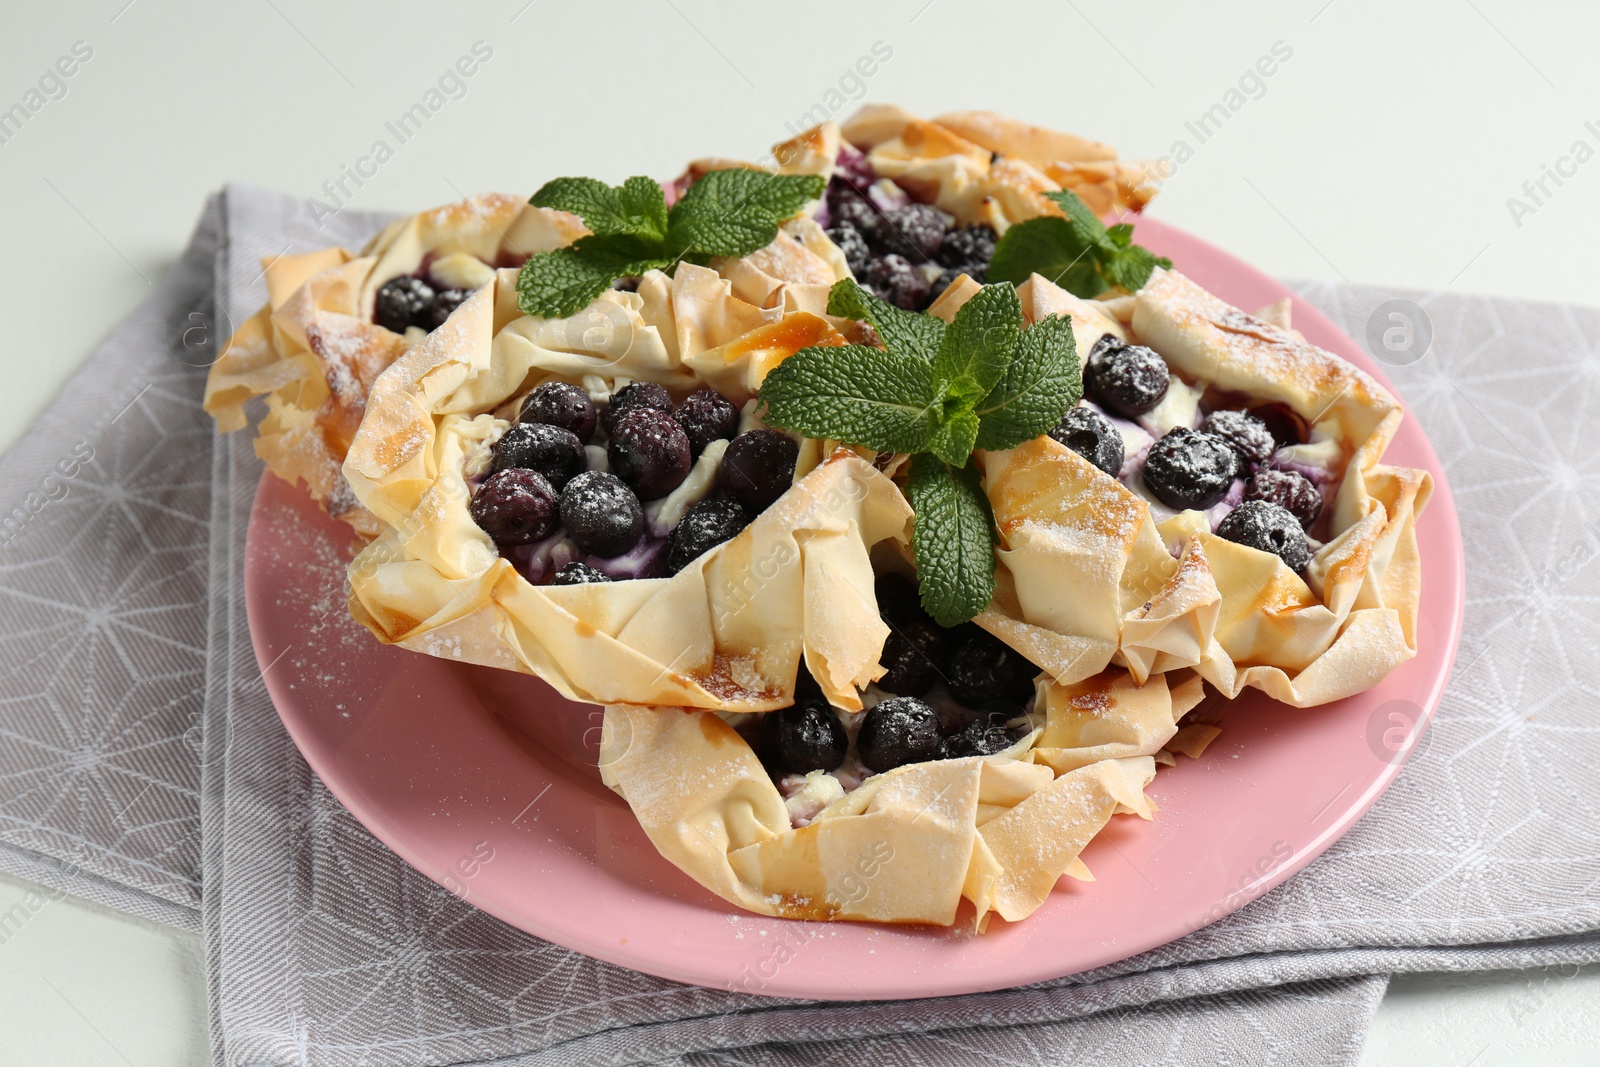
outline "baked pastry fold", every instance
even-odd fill
[[[367,395],[376,377],[417,340],[373,323],[374,294],[389,279],[412,273],[425,263],[453,256],[471,258],[486,272],[491,265],[564,245],[588,232],[574,216],[528,205],[519,197],[490,193],[393,221],[372,239],[359,257],[339,248],[275,257],[262,264],[269,302],[235,331],[209,373],[203,404],[224,433],[247,425],[246,402],[265,396],[267,413],[259,425],[255,448],[270,470],[289,482],[301,482],[329,514],[350,524],[362,537],[375,537],[383,526],[352,496],[339,470],[363,416]]]
[[[1099,216],[1139,211],[1155,196],[1165,175],[1158,163],[1119,161],[1111,147],[988,112],[955,112],[926,121],[894,105],[868,105],[841,126],[844,140],[867,153],[867,159],[878,175],[891,179],[914,195],[970,223],[986,223],[1002,234],[1011,223],[1063,212],[1043,194],[1063,188],[1072,190]]]
[[[1042,905],[1061,876],[1093,880],[1078,854],[1116,813],[1152,818],[1155,804],[1143,793],[1182,716],[1200,701],[1203,687],[1193,672],[1154,677],[1141,687],[1124,671],[1114,669],[1071,685],[1044,683],[1038,696],[1044,723],[1006,753],[910,764],[871,777],[795,829],[779,791],[744,738],[714,712],[665,707],[607,706],[598,760],[603,780],[624,797],[661,853],[708,890],[746,910],[779,917],[952,925],[965,898],[981,928],[991,914],[1016,922]]]
[[[706,553],[672,577],[572,586],[533,585],[505,558],[469,514],[472,472],[485,470],[489,446],[515,415],[506,404],[547,380],[577,381],[598,399],[631,381],[654,381],[682,394],[709,381],[737,404],[749,400],[767,367],[802,346],[839,340],[823,319],[759,309],[739,299],[715,271],[682,263],[671,280],[656,271],[643,277],[636,293],[610,292],[568,320],[514,317],[515,271],[506,270],[392,365],[374,384],[363,423],[343,467],[354,494],[386,527],[350,564],[350,608],[381,640],[436,655],[536,674],[573,700],[761,711],[789,705],[801,658],[837,707],[860,708],[859,690],[882,673],[876,662],[888,631],[876,609],[869,549],[879,541],[908,539],[911,510],[893,481],[851,450],[835,449],[798,473],[796,484],[736,538]]]
[[[1421,572],[1415,522],[1431,495],[1432,481],[1427,471],[1384,464],[1381,459],[1403,418],[1401,403],[1366,373],[1291,332],[1237,310],[1175,271],[1158,271],[1135,297],[1131,327],[1179,373],[1214,390],[1285,404],[1308,425],[1307,442],[1293,451],[1329,470],[1338,481],[1328,514],[1327,542],[1314,553],[1303,579],[1273,555],[1226,541],[1201,528],[1193,533],[1208,560],[1223,601],[1212,641],[1197,669],[1230,700],[1248,686],[1300,708],[1362,693],[1415,654]],[[1168,521],[1181,528],[1184,515]]]
[[[1414,654],[1421,574],[1414,523],[1432,491],[1428,472],[1380,462],[1403,416],[1400,404],[1369,375],[1291,332],[1232,307],[1175,271],[1157,271],[1131,302],[1130,323],[1117,325],[1100,302],[1075,299],[1036,275],[1022,288],[1026,312],[1071,315],[1081,350],[1103,331],[1150,346],[1194,389],[1228,400],[1286,404],[1306,425],[1306,441],[1287,452],[1319,468],[1336,488],[1329,502],[1324,541],[1302,578],[1274,555],[1216,537],[1206,515],[1195,510],[1159,518],[1146,499],[1047,436],[980,459],[1001,539],[997,596],[977,621],[1062,682],[1077,681],[1114,664],[1126,667],[1136,679],[1176,668],[1194,668],[1229,700],[1250,686],[1297,708],[1326,703],[1365,691]],[[965,296],[956,292],[934,310],[952,315]]]

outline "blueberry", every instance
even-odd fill
[[[493,474],[479,487],[469,506],[470,514],[479,527],[491,536],[498,545],[509,546],[528,544],[545,539],[554,531],[557,523],[557,496],[543,474],[530,469],[512,468]]]
[[[652,408],[635,407],[611,425],[608,457],[612,471],[632,487],[641,500],[653,500],[666,496],[683,482],[693,464],[690,443],[682,428],[670,413]]]
[[[763,511],[786,491],[792,483],[798,455],[798,444],[786,435],[773,430],[759,429],[735,437],[725,451],[719,467],[718,484],[723,490],[755,513]]]
[[[880,656],[880,664],[886,668],[886,674],[875,683],[882,689],[901,696],[923,696],[942,676],[942,667],[949,653],[945,633],[922,608],[916,584],[903,575],[890,573],[879,577],[875,584],[875,596],[880,615],[890,629]]]
[[[1279,448],[1288,447],[1305,442],[1306,437],[1304,420],[1287,405],[1280,403],[1271,403],[1252,409],[1250,413],[1264,422]]]
[[[795,702],[799,703],[811,699],[822,700],[823,696],[820,684],[814,679],[802,657],[798,665],[794,693]]]
[[[854,225],[847,221],[840,221],[826,231],[829,237],[844,255],[852,275],[860,276],[866,269],[871,258],[871,251],[863,234]]]
[[[560,516],[569,536],[586,553],[605,558],[621,555],[635,546],[643,535],[644,515],[637,496],[612,473],[588,471],[571,478],[560,496]]]
[[[1009,747],[1018,739],[1005,724],[1005,720],[998,717],[980,716],[967,725],[963,730],[944,739],[940,744],[939,758],[944,759],[992,755]]]
[[[1244,486],[1244,501],[1259,500],[1278,505],[1294,515],[1304,529],[1309,529],[1320,513],[1324,504],[1322,495],[1312,481],[1298,472],[1264,468],[1255,473]]]
[[[432,309],[435,298],[435,291],[422,279],[408,275],[392,278],[377,291],[373,322],[393,332],[403,334],[409,326],[415,326],[427,330],[433,328]]]
[[[880,614],[887,620],[897,621],[923,613],[918,586],[912,579],[900,573],[887,573],[877,577],[875,581],[875,598]]]
[[[709,387],[704,387],[689,395],[677,409],[675,417],[689,439],[693,454],[697,456],[714,440],[732,438],[737,432],[740,420],[740,412],[728,399]]]
[[[1310,551],[1303,531],[1297,518],[1284,507],[1262,500],[1252,500],[1242,504],[1227,515],[1216,529],[1217,536],[1229,541],[1276,555],[1293,571],[1301,572],[1310,563]]]
[[[1145,346],[1128,345],[1107,334],[1095,343],[1084,369],[1083,380],[1085,392],[1104,409],[1121,416],[1133,418],[1156,407],[1166,395],[1170,382],[1170,373],[1166,364],[1157,353]]]
[[[941,677],[941,666],[949,652],[945,633],[930,617],[922,615],[898,619],[884,618],[891,629],[880,656],[880,664],[886,668],[886,674],[875,683],[883,690],[901,696],[924,696]]]
[[[1092,345],[1087,358],[1092,359],[1108,349],[1125,346],[1125,342],[1113,334],[1103,334]]]
[[[441,327],[451,314],[472,295],[473,290],[461,289],[447,289],[437,292],[433,302],[430,315],[430,329]]]
[[[1125,459],[1125,447],[1122,435],[1107,417],[1091,408],[1079,406],[1069,410],[1048,436],[1081,456],[1103,472],[1114,478],[1118,476]]]
[[[587,469],[587,456],[580,440],[568,430],[542,423],[517,423],[509,427],[494,446],[493,471],[515,468],[533,469],[544,475],[555,491],[560,492],[571,478]]]
[[[585,391],[580,387],[562,382],[546,382],[535,389],[523,400],[518,420],[525,423],[541,423],[559,427],[573,433],[581,443],[588,444],[592,440],[598,416],[594,405]]]
[[[614,427],[624,416],[638,409],[651,409],[671,414],[674,408],[670,395],[662,385],[648,382],[635,382],[614,393],[601,420],[608,434],[614,433]]]
[[[579,561],[572,561],[560,568],[551,579],[550,584],[556,586],[563,586],[596,583],[608,583],[614,580],[609,575]]]
[[[886,252],[900,255],[917,262],[926,262],[939,252],[948,227],[947,217],[932,205],[913,203],[887,213],[878,228],[880,242]]]
[[[993,256],[997,236],[990,226],[978,224],[952,229],[945,234],[936,254],[936,259],[940,264],[950,268],[965,269],[970,273],[972,266],[981,266],[986,277],[987,267]]]
[[[1272,458],[1277,446],[1272,434],[1263,420],[1247,412],[1230,410],[1218,410],[1207,415],[1201,426],[1201,430],[1221,438],[1232,448],[1243,464],[1264,464]]]
[[[1238,459],[1226,441],[1220,437],[1178,426],[1151,445],[1143,471],[1145,483],[1158,500],[1169,507],[1179,510],[1210,508],[1225,496],[1235,475]]]
[[[857,753],[863,764],[876,773],[907,764],[922,762],[937,758],[941,739],[939,721],[933,708],[922,700],[907,696],[899,696],[881,702],[866,712],[857,739]]]
[[[950,657],[946,673],[946,684],[950,694],[968,708],[978,708],[993,700],[1025,702],[1032,698],[1038,669],[1024,657],[998,638],[974,625],[969,625],[952,632],[952,639],[957,642]]]
[[[704,553],[712,548],[737,536],[751,521],[749,513],[738,501],[724,498],[703,500],[690,507],[671,533],[667,559],[668,574],[676,574]]]
[[[869,264],[861,280],[864,286],[885,301],[906,310],[915,311],[922,307],[930,287],[927,278],[902,255],[890,254],[874,260]]]
[[[758,735],[764,761],[768,767],[780,774],[805,774],[816,770],[831,771],[843,764],[848,748],[848,736],[840,720],[825,701],[816,700],[798,703],[790,707],[766,713],[759,721]]]

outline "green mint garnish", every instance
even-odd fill
[[[1171,268],[1172,262],[1132,243],[1133,226],[1122,223],[1108,228],[1071,190],[1061,190],[1044,194],[1063,209],[1065,217],[1047,216],[1027,220],[1011,226],[997,243],[989,271],[990,279],[1021,285],[1035,272],[1079,297],[1091,298],[1118,284],[1132,293],[1142,287],[1155,267]]]
[[[593,232],[564,248],[530,257],[518,277],[519,308],[525,314],[553,318],[571,316],[595,299],[619,278],[670,267],[683,260],[703,265],[715,256],[745,256],[771,243],[780,225],[824,192],[824,178],[810,175],[776,175],[763,171],[735,169],[713,171],[700,178],[669,211],[659,183],[639,175],[614,188],[592,178],[559,178],[545,184],[529,201],[535,206],[571,212]]]
[[[905,491],[916,516],[913,531],[913,552],[917,565],[921,598],[924,608],[942,626],[950,627],[971,619],[987,608],[995,590],[995,549],[997,540],[991,507],[981,485],[981,473],[971,464],[956,468],[927,453],[914,456]]]
[[[829,313],[869,322],[886,348],[857,345],[800,349],[767,374],[760,391],[768,424],[804,434],[913,456],[906,492],[916,516],[912,545],[918,564],[923,607],[944,627],[966,622],[985,609],[994,592],[996,530],[972,451],[1009,449],[1053,429],[1081,396],[1080,368],[1070,321],[1052,315],[1025,329],[1021,304],[1011,284],[986,285],[960,308],[951,323],[889,305],[845,278],[830,291]]]

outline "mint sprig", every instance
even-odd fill
[[[717,256],[745,256],[771,243],[781,225],[824,192],[825,179],[812,175],[776,175],[763,171],[732,169],[713,171],[700,178],[669,211],[660,185],[653,179],[636,175],[617,188],[591,178],[559,178],[547,183],[529,200],[535,206],[570,212],[579,217],[592,232],[566,247],[530,257],[518,276],[518,305],[523,314],[553,318],[570,316],[594,300],[617,279],[671,266],[683,260],[702,265]]]
[[[1132,243],[1133,226],[1124,223],[1108,227],[1069,189],[1044,194],[1063,209],[1064,216],[1044,216],[1012,225],[997,242],[988,277],[1021,285],[1035,272],[1079,297],[1091,298],[1116,285],[1133,293],[1143,286],[1156,266],[1171,268],[1172,262]]]
[[[760,391],[768,424],[814,437],[913,455],[906,492],[916,515],[913,540],[924,606],[939,624],[953,627],[985,609],[994,592],[996,530],[972,451],[1009,449],[1051,430],[1082,395],[1080,370],[1070,321],[1052,315],[1025,329],[1021,304],[1011,284],[985,285],[958,310],[951,324],[889,305],[845,278],[830,291],[829,313],[868,321],[886,347],[854,346],[803,348],[768,372]]]

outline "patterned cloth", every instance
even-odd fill
[[[301,202],[236,185],[210,203],[188,251],[151,301],[120,327],[0,466],[0,624],[8,654],[0,671],[0,870],[206,934],[213,1047],[219,1064],[792,1064],[852,1060],[898,1063],[1353,1063],[1390,972],[1535,966],[1600,959],[1600,731],[1593,718],[1600,538],[1593,410],[1600,381],[1600,313],[1571,308],[1411,293],[1434,328],[1430,351],[1390,374],[1443,457],[1462,516],[1469,563],[1467,634],[1451,687],[1426,741],[1376,808],[1308,870],[1230,917],[1166,947],[1089,974],[983,995],[899,1003],[825,1004],[765,999],[679,985],[589,959],[514,930],[433,885],[371,837],[308,771],[269,704],[250,645],[241,593],[244,531],[261,469],[245,433],[216,438],[198,404],[213,343],[264,301],[260,259],[335,243],[357,247],[383,220],[347,212],[315,225]],[[1358,339],[1389,292],[1313,285],[1304,292]]]

